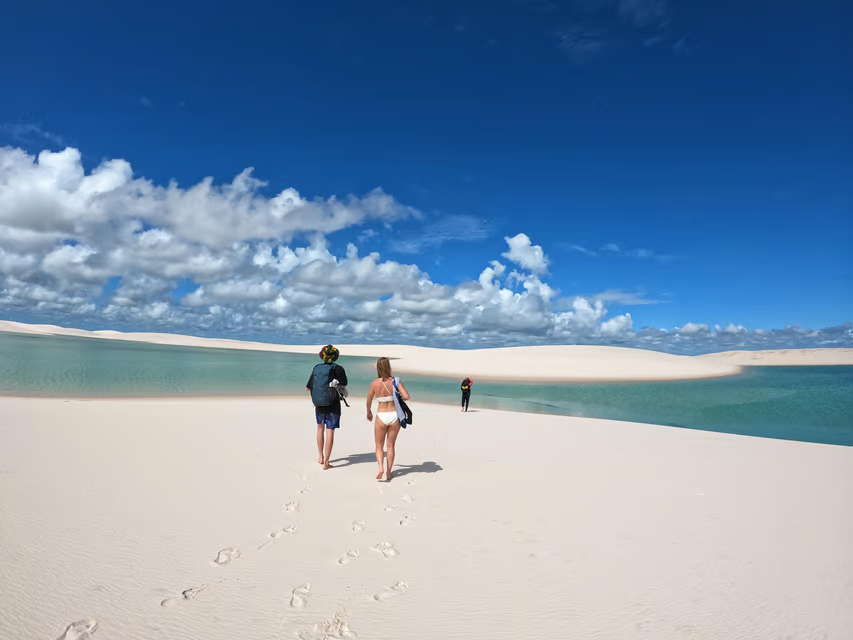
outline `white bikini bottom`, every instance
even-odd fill
[[[376,415],[385,426],[389,426],[399,419],[398,418],[396,411],[392,411],[388,412],[377,412]]]

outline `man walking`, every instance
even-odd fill
[[[319,355],[323,362],[315,366],[305,388],[310,391],[315,410],[317,429],[317,442],[319,457],[318,462],[322,465],[324,470],[331,468],[329,463],[334,442],[334,430],[340,426],[341,412],[341,406],[340,395],[337,390],[337,386],[347,386],[346,372],[342,366],[336,364],[340,351],[332,345],[327,345],[320,351]]]

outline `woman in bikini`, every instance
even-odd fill
[[[394,402],[394,391],[393,378],[389,358],[382,357],[377,360],[377,378],[370,385],[367,400],[367,421],[373,421],[372,405],[374,397],[378,403],[374,425],[376,459],[379,466],[379,472],[375,479],[380,480],[384,477],[386,482],[390,481],[395,457],[395,444],[401,428]],[[405,402],[411,398],[401,381],[397,386],[401,397]],[[387,473],[383,463],[383,451],[387,441]]]

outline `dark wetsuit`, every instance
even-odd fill
[[[467,412],[471,393],[471,388],[472,382],[468,379],[464,379],[461,385],[462,395],[462,409]]]

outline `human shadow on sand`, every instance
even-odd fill
[[[395,477],[401,477],[413,473],[435,473],[444,469],[437,463],[430,461],[426,461],[416,465],[407,465],[399,464],[395,465],[392,476]]]
[[[444,469],[436,462],[427,461],[414,465],[396,464],[392,477],[398,477],[414,473],[435,473]],[[376,459],[374,451],[369,453],[353,454],[352,455],[331,460],[330,464],[335,467],[343,467],[356,464],[371,463],[376,464]]]
[[[376,463],[376,457],[374,452],[369,453],[353,454],[351,455],[331,460],[330,465],[337,467],[341,467],[358,464],[369,463],[369,462]]]

